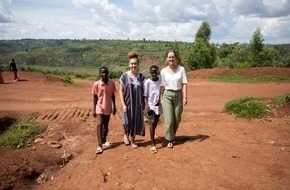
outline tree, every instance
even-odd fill
[[[212,68],[213,68],[215,63],[216,57],[215,45],[213,43],[209,43],[210,38],[211,34],[211,28],[208,22],[204,21],[203,21],[195,36],[195,41],[191,48],[188,50],[185,56],[185,62],[187,66],[191,69]]]
[[[252,39],[250,42],[250,48],[251,52],[250,57],[250,61],[252,65],[252,66],[256,67],[257,66],[262,66],[263,62],[263,58],[262,60],[263,55],[262,54],[264,47],[263,40],[264,42],[263,36],[262,36],[260,28],[258,28],[254,31]]]
[[[205,42],[209,42],[211,35],[211,28],[208,22],[204,21],[203,21],[195,36],[195,40],[199,39],[199,38],[203,40]]]

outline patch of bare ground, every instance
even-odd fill
[[[133,149],[129,146],[125,146],[122,141],[122,115],[119,108],[116,115],[111,117],[108,140],[114,143],[113,147],[105,149],[103,154],[96,156],[95,151],[97,147],[95,118],[92,117],[92,100],[91,91],[92,81],[78,79],[76,82],[81,83],[81,87],[74,87],[66,85],[53,77],[32,73],[20,73],[21,81],[14,84],[12,80],[12,74],[8,72],[3,73],[5,83],[0,85],[0,108],[1,124],[7,125],[19,118],[28,118],[37,122],[46,122],[48,126],[46,130],[34,140],[29,147],[17,149],[9,148],[0,148],[0,189],[151,189],[157,190],[166,189],[277,189],[288,190],[290,186],[290,111],[289,103],[276,107],[271,101],[267,102],[273,111],[268,118],[250,120],[237,118],[222,112],[224,104],[232,99],[248,96],[271,98],[290,92],[289,83],[242,84],[215,83],[204,80],[210,75],[240,72],[248,76],[255,76],[263,74],[284,75],[289,76],[289,69],[281,68],[255,68],[246,70],[216,69],[208,69],[189,72],[190,78],[188,89],[188,104],[184,109],[182,121],[177,133],[173,149],[167,149],[164,139],[164,125],[161,121],[157,128],[157,154],[150,154],[149,150],[150,146],[149,128],[146,124],[146,137],[137,137],[138,149]],[[117,97],[117,107],[121,106]],[[12,120],[4,120],[5,116]]]

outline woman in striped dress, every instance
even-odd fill
[[[145,81],[144,75],[138,71],[139,65],[138,53],[135,51],[128,53],[129,65],[130,70],[122,74],[119,81],[120,83],[120,87],[119,94],[122,106],[122,110],[124,118],[124,142],[126,145],[130,145],[129,136],[131,139],[131,144],[132,148],[139,148],[135,142],[135,135],[145,136],[145,132],[143,112],[144,106],[144,98],[143,96],[144,92],[143,85]]]

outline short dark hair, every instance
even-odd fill
[[[99,72],[102,72],[100,71],[104,69],[108,71],[109,71],[107,67],[103,66],[99,69]]]
[[[159,70],[159,67],[156,65],[151,65],[150,68],[150,72],[151,70],[151,69],[155,68],[155,69]]]

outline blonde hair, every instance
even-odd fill
[[[138,54],[138,52],[136,51],[132,51],[128,53],[128,59],[130,60],[132,58],[136,58],[138,63],[139,63]]]

